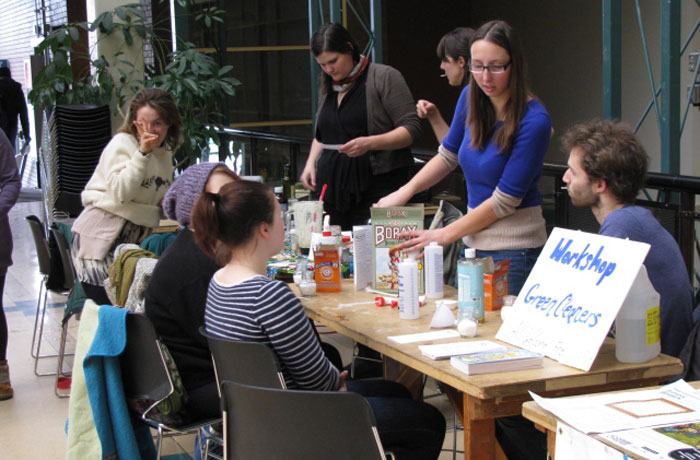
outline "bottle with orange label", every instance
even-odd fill
[[[340,261],[337,243],[337,237],[333,236],[330,231],[324,231],[319,241],[319,245],[314,252],[315,276],[316,288],[317,292],[339,292],[341,288],[340,282],[341,278]]]

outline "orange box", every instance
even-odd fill
[[[485,310],[490,311],[500,310],[503,305],[503,298],[508,292],[507,275],[510,267],[511,259],[506,259],[496,263],[493,274],[484,274],[484,306]]]
[[[316,288],[317,292],[339,292],[341,289],[341,284],[340,261],[337,247],[333,246],[320,246],[314,253],[314,259],[315,269],[314,276],[316,284]]]

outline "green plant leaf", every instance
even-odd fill
[[[114,12],[121,20],[126,21],[127,21],[128,16],[127,14],[122,7],[116,7],[114,10]]]
[[[124,42],[125,40],[126,45],[131,46],[133,45],[133,37],[128,26],[123,29]]]
[[[141,24],[135,24],[133,27],[134,31],[143,39],[146,39],[147,35],[147,30],[145,26]]]
[[[112,15],[108,13],[105,13],[103,19],[101,23],[100,28],[102,32],[108,34],[112,33],[114,27]]]

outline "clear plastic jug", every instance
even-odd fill
[[[646,268],[642,265],[616,318],[616,348],[615,352],[617,360],[624,363],[644,363],[656,357],[660,352],[660,296],[654,289],[648,277]]]

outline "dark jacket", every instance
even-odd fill
[[[371,63],[367,68],[366,93],[367,106],[368,134],[373,135],[383,134],[401,126],[408,130],[414,142],[420,137],[421,129],[421,122],[416,113],[415,102],[407,85],[401,73],[392,67],[380,64]],[[412,156],[400,151],[384,150],[370,152],[370,162],[373,175],[383,174],[399,168],[414,165]],[[320,92],[318,104],[317,119],[324,105],[326,94]]]
[[[17,117],[20,117],[23,132],[26,138],[30,136],[27,107],[24,93],[20,84],[9,77],[0,77],[0,98],[1,108],[5,113],[6,124],[0,127],[5,133],[10,141],[10,143],[14,148],[17,132]]]
[[[12,236],[9,222],[8,213],[17,200],[21,189],[21,181],[19,176],[13,149],[6,135],[0,130],[0,276],[4,275],[11,264],[12,266]]]
[[[145,293],[145,312],[151,321],[172,355],[185,386],[188,391],[215,381],[212,361],[206,339],[199,334],[199,327],[204,324],[204,313],[207,294],[210,280],[219,267],[201,251],[194,241],[194,234],[189,230],[184,229],[177,237],[160,258],[154,270]]]

